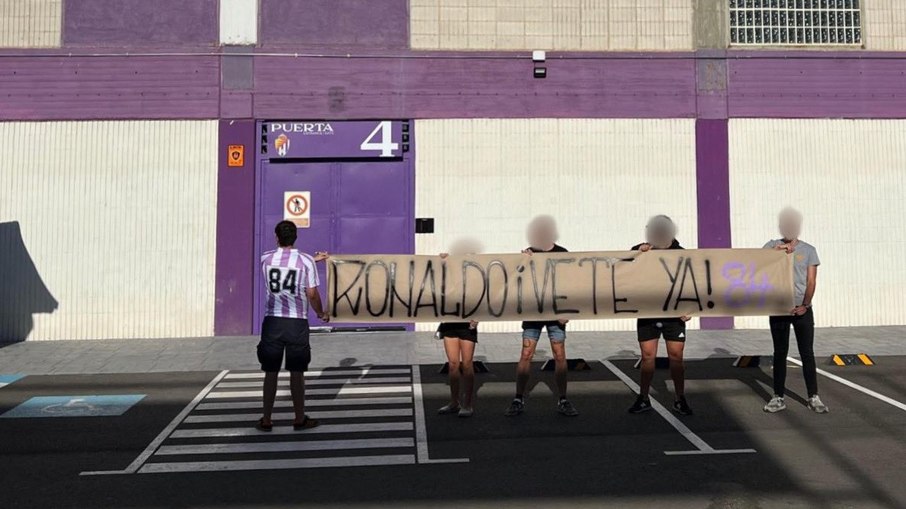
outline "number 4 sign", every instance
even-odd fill
[[[289,191],[284,193],[283,214],[284,219],[293,222],[299,228],[310,228],[311,199],[309,191]]]
[[[361,144],[359,148],[363,151],[380,150],[380,157],[392,157],[395,150],[399,149],[399,144],[393,142],[392,135],[392,121],[381,121]],[[380,142],[374,142],[375,139],[380,132]]]

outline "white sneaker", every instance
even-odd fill
[[[787,408],[784,401],[784,397],[775,395],[772,398],[763,408],[764,412],[775,413],[784,410]]]
[[[820,414],[823,413],[828,413],[829,411],[828,407],[823,403],[817,394],[812,396],[808,400],[808,407],[813,411]]]
[[[463,407],[459,410],[458,414],[458,417],[463,418],[468,418],[473,416],[474,412],[472,408]]]
[[[448,404],[438,409],[438,414],[443,415],[456,413],[460,411],[460,406],[458,405]]]

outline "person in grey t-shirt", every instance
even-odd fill
[[[783,238],[770,241],[763,247],[782,250],[793,256],[794,272],[794,307],[788,315],[770,317],[770,326],[774,347],[773,364],[774,396],[764,407],[764,411],[773,413],[786,409],[784,401],[787,357],[789,351],[790,327],[794,330],[802,363],[808,395],[808,407],[818,413],[827,413],[828,409],[818,396],[816,364],[813,348],[814,342],[814,317],[811,305],[816,286],[817,268],[820,263],[815,247],[799,239],[802,222],[802,214],[793,208],[785,208],[778,216],[779,230]]]

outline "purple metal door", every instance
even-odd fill
[[[284,193],[310,191],[310,226],[298,230],[297,248],[308,253],[325,250],[336,254],[405,254],[414,252],[414,173],[412,152],[402,150],[402,142],[391,157],[374,157],[370,153],[351,158],[339,149],[335,158],[325,157],[331,155],[329,142],[351,144],[348,140],[318,137],[287,137],[285,127],[297,124],[283,123],[273,137],[285,135],[279,145],[285,149],[276,157],[269,157],[265,147],[258,166],[257,241],[258,255],[275,247],[273,227],[284,218]],[[265,293],[261,275],[256,267],[255,332],[259,332]],[[372,128],[382,121],[350,123],[365,129],[351,130],[353,138],[368,138]],[[318,264],[322,295],[327,306],[327,277],[325,264]],[[402,137],[402,127],[393,131],[399,140],[410,140],[406,126],[406,137]],[[332,132],[343,132],[342,123],[334,122]],[[316,318],[310,317],[313,326],[322,325]],[[263,124],[263,132],[270,133],[269,124]],[[306,158],[305,149],[317,157]]]
[[[338,164],[336,174],[336,222],[333,252],[340,253],[373,254],[405,254],[414,252],[414,201],[409,190],[412,184],[412,169],[408,160],[396,163],[378,162],[347,162]]]

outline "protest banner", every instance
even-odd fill
[[[698,250],[672,250],[587,252],[453,256],[448,257],[412,255],[332,255],[329,260],[328,303],[332,320],[342,322],[412,322],[565,319],[644,318],[649,317],[775,315],[788,314],[793,307],[792,258],[784,252],[764,249],[702,249]]]

